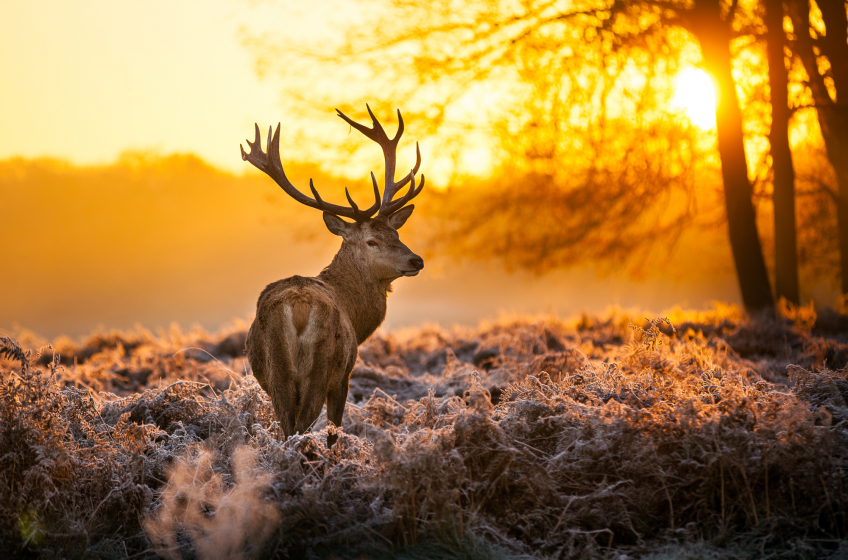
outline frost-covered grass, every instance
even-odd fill
[[[841,557],[848,554],[848,315],[786,308],[780,317],[747,317],[736,308],[676,312],[664,321],[619,313],[604,319],[584,317],[576,321],[516,320],[470,329],[424,328],[376,336],[361,347],[338,444],[328,451],[324,415],[309,432],[283,441],[267,397],[257,385],[242,354],[245,324],[219,334],[140,331],[94,335],[80,345],[64,338],[37,352],[43,343],[26,334],[0,343],[0,549],[25,557],[166,558],[745,558]]]

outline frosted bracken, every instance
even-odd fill
[[[26,334],[2,342],[0,410],[0,545],[32,557],[163,558],[592,558],[757,558],[838,557],[848,552],[846,506],[848,438],[848,316],[832,310],[815,314],[811,308],[785,309],[780,317],[747,317],[732,307],[703,312],[675,311],[665,321],[618,313],[604,319],[507,321],[474,329],[423,328],[376,336],[361,347],[338,442],[328,451],[325,415],[307,432],[284,440],[267,397],[249,373],[242,349],[244,324],[214,335],[198,331],[108,333],[77,344],[64,340],[35,353],[41,342]]]

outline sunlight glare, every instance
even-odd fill
[[[717,97],[715,84],[709,75],[703,70],[691,67],[683,70],[675,77],[675,92],[671,104],[673,108],[682,110],[693,124],[705,130],[714,129],[716,122],[715,110]]]
[[[491,168],[493,164],[493,159],[490,150],[483,146],[477,146],[477,147],[464,151],[462,155],[460,167],[469,174],[480,177],[486,176],[491,172]]]

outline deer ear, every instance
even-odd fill
[[[334,234],[346,238],[349,230],[350,223],[346,222],[337,216],[328,212],[323,212],[323,219],[329,231]]]
[[[396,230],[403,226],[404,224],[410,216],[414,209],[414,205],[410,205],[401,209],[394,213],[389,217],[387,221],[389,226]]]

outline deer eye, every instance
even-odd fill
[[[378,245],[378,243],[376,241],[372,240],[368,240],[366,244],[370,247],[377,247]]]

